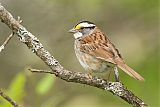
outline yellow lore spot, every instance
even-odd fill
[[[79,25],[75,26],[75,29],[80,29],[81,27],[82,26]]]

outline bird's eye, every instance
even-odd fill
[[[84,27],[79,28],[82,29],[84,29]]]

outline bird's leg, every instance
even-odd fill
[[[111,70],[109,70],[108,79],[106,80],[110,80]]]
[[[115,66],[114,69],[115,78],[116,82],[119,82],[119,74],[117,66]]]
[[[89,72],[87,74],[90,79],[92,79],[92,75],[93,71],[89,70]]]

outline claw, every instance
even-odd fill
[[[86,75],[90,78],[88,79],[92,79],[93,78],[92,73],[93,72],[90,72]]]

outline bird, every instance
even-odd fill
[[[69,32],[73,34],[75,39],[74,46],[75,53],[77,58],[82,66],[86,71],[93,72],[98,72],[96,73],[104,72],[113,71],[115,76],[115,80],[118,81],[119,81],[119,75],[118,68],[119,68],[127,74],[135,79],[142,81],[144,81],[144,78],[130,67],[126,64],[124,60],[118,50],[115,46],[110,40],[108,36],[99,29],[93,22],[87,21],[81,21],[75,25]]]

